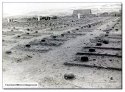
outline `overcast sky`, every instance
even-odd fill
[[[94,13],[95,11],[96,13],[99,12],[112,11],[116,11],[120,9],[121,7],[121,3],[3,3],[3,17],[10,16],[25,15],[44,15],[42,16],[47,15],[54,15],[63,14],[61,15],[65,14],[63,15],[67,14],[71,14],[74,9],[90,9],[92,8]]]

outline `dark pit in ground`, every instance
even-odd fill
[[[35,33],[38,33],[38,31],[35,31]]]
[[[80,30],[78,28],[75,30]]]
[[[108,44],[110,42],[106,40],[103,41],[104,44]]]
[[[13,53],[11,52],[13,51],[7,51],[4,53],[9,54]]]
[[[83,56],[82,58],[81,56],[81,62],[85,62],[89,61],[88,57],[87,56]]]
[[[91,25],[88,25],[88,28],[91,28]]]
[[[71,73],[72,74],[66,74],[64,75],[64,79],[69,80],[71,80],[75,78],[75,75]]]
[[[91,48],[90,47],[89,52],[95,52],[95,49]]]
[[[110,77],[110,80],[113,80],[113,77]]]
[[[52,38],[56,38],[58,36],[52,36]]]
[[[62,37],[64,37],[64,34],[61,34]]]
[[[105,34],[105,36],[108,36],[108,34]]]
[[[117,31],[118,31],[118,29],[114,29]]]
[[[70,31],[66,32],[69,33],[70,33]]]
[[[101,43],[96,43],[96,46],[101,46],[103,44]]]
[[[29,35],[29,33],[25,33],[28,35]]]
[[[29,44],[25,45],[26,47],[30,48],[31,46],[32,45]]]
[[[20,35],[16,36],[19,37],[20,37]]]
[[[41,42],[45,42],[47,40],[43,39],[42,38]]]
[[[107,34],[109,34],[108,30],[106,33]]]

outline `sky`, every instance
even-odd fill
[[[51,15],[65,15],[72,14],[73,10],[80,9],[90,9],[94,10],[91,12],[96,13],[108,11],[116,11],[120,9],[121,7],[121,3],[3,3],[3,17],[13,16],[17,16],[22,15],[20,16],[27,15],[25,16],[38,15],[44,15],[42,16]]]

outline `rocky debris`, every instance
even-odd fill
[[[27,56],[27,57],[32,58],[32,56],[28,55]]]
[[[19,59],[15,62],[19,63],[22,62],[22,61],[23,60]]]

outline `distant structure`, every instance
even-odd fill
[[[52,18],[48,16],[38,16],[37,18],[33,18],[38,20],[36,21],[46,20],[50,20]]]
[[[40,21],[40,17],[39,15],[37,20]]]
[[[112,16],[115,17],[120,17],[122,15],[121,12],[122,11],[118,11],[116,12],[105,12],[100,14],[99,16],[102,17]]]
[[[8,24],[9,22],[13,22],[13,19],[8,18],[7,20]]]
[[[77,10],[74,10],[73,12],[73,16],[77,16],[78,18],[79,19],[84,16],[86,16],[92,14],[91,11],[91,9],[81,9]]]
[[[10,20],[10,19],[8,18],[7,20],[9,24]]]
[[[109,16],[109,13],[107,12],[103,12],[105,13],[102,13],[98,16],[102,17],[106,17]]]
[[[109,13],[110,16],[119,17],[123,14],[122,13],[121,11],[117,12],[113,12]]]
[[[78,19],[80,19],[80,13],[78,13]]]
[[[7,18],[7,21],[8,23],[13,22],[18,22],[19,19],[15,18]]]

